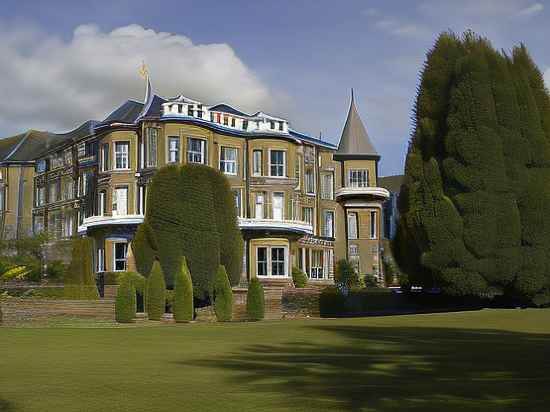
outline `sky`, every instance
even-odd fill
[[[354,89],[359,112],[374,144],[381,155],[380,175],[401,174],[411,131],[410,119],[421,69],[426,54],[441,31],[452,30],[459,33],[469,29],[489,38],[495,47],[506,50],[524,42],[550,85],[550,1],[514,0],[430,0],[412,1],[326,0],[230,1],[146,0],[50,0],[46,1],[0,0],[0,136],[4,137],[32,129],[60,132],[69,130],[89,119],[101,120],[128,98],[143,100],[145,84],[137,73],[142,60],[147,64],[155,93],[167,97],[181,94],[208,103],[226,102],[249,112],[261,110],[288,119],[294,129],[331,142],[338,142],[349,107],[350,89]]]

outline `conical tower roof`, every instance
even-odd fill
[[[379,155],[371,141],[364,125],[358,113],[355,103],[353,90],[352,88],[350,106],[347,118],[341,137],[336,155],[336,156],[341,158],[350,157],[365,156],[379,158]]]

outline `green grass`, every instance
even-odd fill
[[[46,328],[0,328],[0,410],[9,412],[28,411],[149,411],[360,411],[550,411],[550,310],[485,310],[477,312],[354,319],[217,324],[189,324],[152,327]]]

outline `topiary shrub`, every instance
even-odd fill
[[[174,278],[174,301],[172,307],[172,312],[176,322],[188,322],[193,320],[194,309],[193,302],[193,287],[191,278],[185,257],[182,256],[180,269],[176,274]]]
[[[115,302],[115,318],[118,323],[132,323],[136,315],[137,306],[136,297],[136,290],[130,277],[126,276],[121,276],[119,285]]]
[[[64,287],[65,298],[70,299],[77,299],[92,300],[99,299],[99,294],[95,280],[95,276],[92,269],[92,259],[93,253],[91,239],[86,237],[73,239],[71,262],[65,276]]]
[[[232,321],[233,303],[233,296],[227,273],[224,266],[220,264],[214,282],[214,310],[218,321],[223,322]]]
[[[306,287],[308,282],[308,278],[306,274],[300,269],[296,267],[292,267],[292,277],[294,285],[297,288],[304,288]]]
[[[352,266],[350,262],[344,259],[342,259],[337,262],[335,274],[335,282],[340,289],[350,289],[360,287],[365,285],[362,283],[360,278],[354,267]]]
[[[158,261],[154,261],[151,272],[147,280],[147,293],[146,306],[149,320],[155,320],[160,321],[165,311],[166,301],[166,289],[163,271]]]
[[[154,232],[146,220],[143,223],[139,225],[132,241],[131,246],[137,270],[140,273],[149,274],[151,271],[153,263],[157,255],[156,249],[158,248]]]
[[[247,296],[247,305],[246,307],[248,320],[253,321],[258,321],[263,319],[265,315],[265,300],[263,287],[260,281],[255,277],[251,279],[248,287]]]

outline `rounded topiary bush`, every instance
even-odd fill
[[[182,256],[180,269],[176,274],[174,278],[174,300],[172,308],[173,315],[176,322],[188,322],[193,320],[193,314],[194,310],[193,303],[193,287],[190,273],[187,265],[186,258]]]
[[[149,320],[161,320],[165,310],[166,300],[166,289],[163,271],[158,261],[154,261],[151,272],[147,282],[147,296],[146,305]]]
[[[294,285],[297,288],[304,288],[307,286],[308,278],[306,274],[300,269],[296,267],[293,267],[292,272],[292,277]]]
[[[218,321],[223,322],[232,321],[233,303],[233,296],[227,273],[224,266],[220,265],[217,271],[214,283],[214,310]]]
[[[115,303],[115,317],[117,322],[122,323],[132,323],[136,315],[137,302],[136,301],[136,290],[131,279],[124,275],[120,280]]]
[[[247,305],[246,307],[248,320],[255,321],[262,320],[265,315],[265,300],[263,287],[260,281],[255,277],[250,281],[247,293]]]

